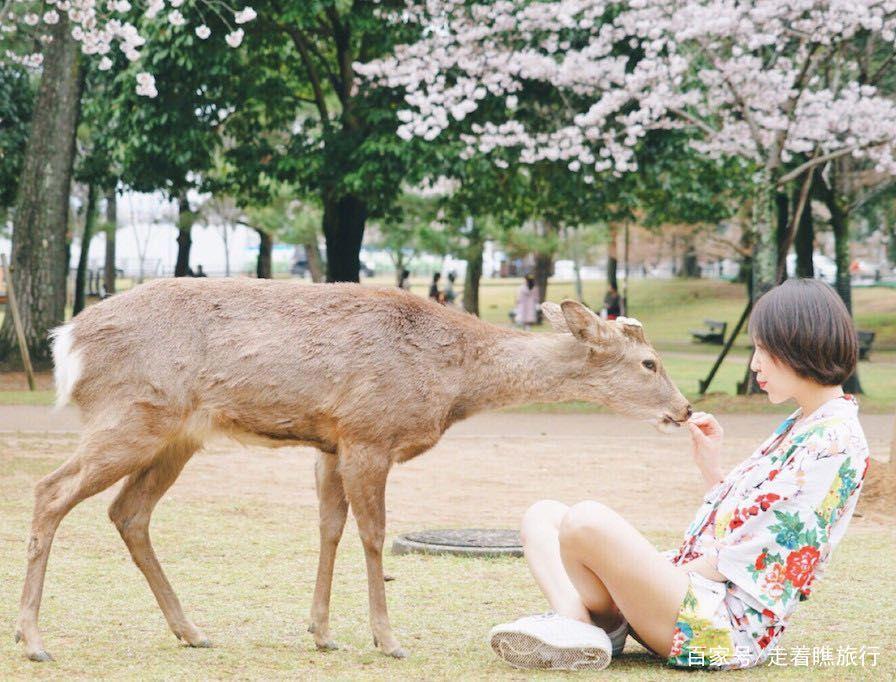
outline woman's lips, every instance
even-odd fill
[[[767,385],[767,382],[759,380],[757,380],[757,382],[760,388],[764,390],[766,385]]]

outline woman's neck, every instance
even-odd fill
[[[845,395],[841,386],[821,386],[817,384],[807,387],[805,391],[794,397],[801,409],[801,419],[806,418],[827,402],[835,398]]]

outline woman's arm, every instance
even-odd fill
[[[692,415],[687,423],[692,440],[692,454],[704,481],[704,493],[709,491],[724,478],[720,463],[721,449],[724,432],[717,420],[710,413],[698,412]]]

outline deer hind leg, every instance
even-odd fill
[[[171,629],[179,639],[194,647],[210,647],[210,642],[198,627],[185,617],[180,603],[161,567],[152,546],[149,534],[150,518],[156,504],[180,474],[185,464],[201,445],[193,440],[181,440],[166,445],[156,456],[148,466],[130,475],[109,509],[109,517],[117,528],[129,551],[134,562],[144,575]]]
[[[337,548],[341,538],[346,521],[348,506],[344,491],[342,478],[337,468],[338,460],[336,455],[322,452],[318,456],[315,472],[317,493],[319,501],[319,515],[320,549],[316,583],[311,611],[311,624],[308,630],[314,634],[316,644],[319,649],[334,649],[339,648],[331,638],[329,626],[329,610],[333,573]]]
[[[382,561],[382,553],[385,536],[385,488],[391,461],[388,453],[379,448],[354,445],[344,449],[340,447],[341,472],[346,493],[357,523],[365,553],[368,582],[370,621],[375,644],[383,653],[398,658],[406,658],[406,654],[393,634],[388,617]]]
[[[38,617],[50,549],[57,528],[67,513],[79,503],[109,487],[123,477],[138,469],[151,458],[161,443],[149,436],[138,437],[133,431],[138,420],[132,420],[118,428],[87,428],[74,455],[55,471],[42,479],[35,485],[35,503],[27,555],[28,559],[16,630],[16,641],[23,641],[26,655],[33,661],[53,660],[44,647],[38,627]]]

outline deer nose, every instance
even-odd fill
[[[692,416],[693,412],[692,408],[689,404],[687,407],[686,414],[686,420],[688,419]]]

